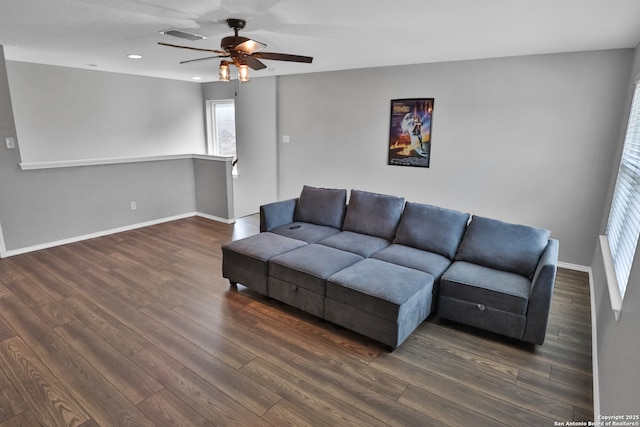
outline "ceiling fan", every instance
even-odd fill
[[[221,61],[219,72],[221,81],[229,81],[229,64],[233,64],[238,69],[239,81],[244,82],[249,81],[248,69],[259,70],[263,69],[267,67],[261,60],[272,60],[305,63],[311,63],[314,57],[260,51],[268,45],[239,35],[239,31],[245,27],[247,21],[240,19],[235,19],[231,18],[226,20],[228,26],[234,30],[234,35],[222,38],[220,46],[221,50],[198,48],[194,47],[177,45],[161,42],[157,44],[172,47],[199,51],[216,53],[216,55],[179,62],[182,64],[213,59],[220,58],[229,58],[229,61]]]

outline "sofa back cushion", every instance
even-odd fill
[[[455,256],[467,226],[470,215],[465,213],[424,204],[407,202],[398,227],[394,243],[417,248],[442,255],[452,260]]]
[[[332,227],[341,229],[346,209],[346,201],[347,191],[344,189],[330,189],[310,187],[305,185],[299,198],[294,214],[294,221],[303,222]]]
[[[541,255],[548,244],[550,231],[530,226],[508,223],[501,221],[477,216],[473,216],[464,236],[455,259],[521,275],[531,279],[534,273]]]
[[[352,190],[351,192],[343,227],[343,231],[348,231],[380,237],[389,240],[393,240],[402,212],[404,204],[404,198],[400,197],[367,192],[359,190]]]

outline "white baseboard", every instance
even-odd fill
[[[591,269],[589,269],[589,282],[590,294],[591,316],[592,340],[592,377],[593,395],[594,421],[599,420],[600,412],[599,376],[598,359],[597,321],[596,315],[594,282]]]
[[[232,224],[236,222],[236,218],[226,219],[228,218],[223,218],[199,212],[196,212],[196,216],[219,222],[222,222],[228,224]]]
[[[191,217],[198,216],[208,219],[229,224],[234,223],[236,219],[225,219],[197,212],[191,212],[178,215],[130,225],[78,236],[66,239],[10,250],[6,250],[2,236],[2,231],[0,227],[0,258],[9,257],[49,248],[105,236],[118,233],[163,223]]]
[[[563,262],[559,261],[558,263],[558,267],[581,272],[590,273],[591,269],[589,266],[586,266],[582,265]]]

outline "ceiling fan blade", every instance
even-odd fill
[[[216,53],[222,55],[227,55],[227,52],[226,52],[219,50],[208,49],[191,47],[190,46],[186,46],[171,44],[162,42],[158,42],[159,45],[177,48],[187,49],[199,51],[210,52]]]
[[[313,57],[304,56],[279,53],[267,52],[256,52],[253,56],[260,59],[273,60],[285,61],[307,63],[312,63]]]
[[[267,66],[263,63],[254,57],[246,55],[242,58],[241,62],[243,62],[247,65],[254,70],[259,70],[267,68]]]
[[[184,64],[201,61],[214,59],[219,58],[227,58],[230,56],[228,55],[215,55],[217,56],[213,56],[195,59],[183,61],[180,62],[180,64]]]

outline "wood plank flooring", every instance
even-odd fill
[[[586,273],[559,270],[545,345],[527,345],[434,318],[423,323],[400,348],[391,353],[373,341],[256,294],[241,286],[233,290],[221,276],[221,243],[259,232],[255,216],[228,225],[194,217],[0,260],[0,427],[15,426],[297,426],[553,426],[556,421],[593,419],[590,300]]]

